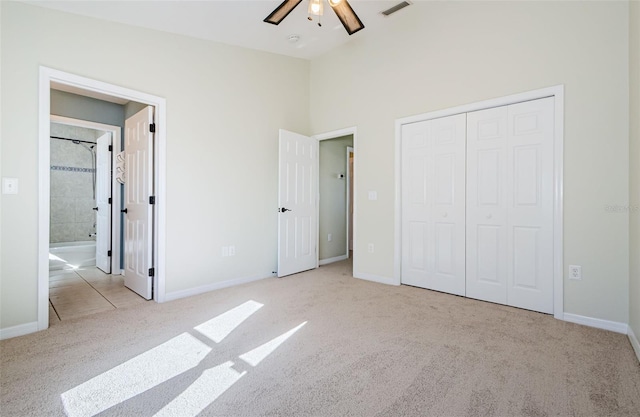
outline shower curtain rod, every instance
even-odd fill
[[[55,136],[50,136],[50,138],[55,139],[65,140],[69,141],[85,143],[96,145],[96,142],[92,142],[83,140],[73,139]]]

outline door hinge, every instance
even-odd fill
[[[112,204],[112,199],[110,196],[108,199],[108,204]]]
[[[155,196],[150,196],[149,199],[149,204],[155,204]]]
[[[110,249],[107,254],[107,256],[111,257],[112,256],[112,252]]]
[[[111,145],[108,146],[108,151],[113,151],[113,146]]]
[[[155,133],[156,129],[156,127],[155,123],[151,123],[149,126],[149,130],[151,133]]]
[[[148,273],[149,277],[153,277],[155,274],[155,268],[149,268]]]

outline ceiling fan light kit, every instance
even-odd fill
[[[308,11],[308,20],[312,21],[313,20],[312,15],[318,16],[318,26],[322,26],[321,19],[324,9],[323,4],[323,0],[309,0]]]
[[[330,6],[345,28],[349,35],[354,34],[365,27],[350,5],[347,0],[327,0]],[[303,0],[285,0],[263,21],[265,22],[277,25],[288,16],[291,11]],[[309,0],[308,11],[308,19],[313,20],[312,16],[318,16],[318,25],[321,26],[321,19],[324,9],[324,0]]]

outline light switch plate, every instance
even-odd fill
[[[372,201],[378,200],[377,199],[377,191],[369,191],[368,194],[368,199]]]
[[[2,178],[2,193],[5,194],[18,194],[18,179],[16,178]]]

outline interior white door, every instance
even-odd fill
[[[124,243],[124,277],[125,285],[146,299],[152,299],[153,261],[153,205],[151,199],[153,195],[153,134],[150,127],[153,123],[153,107],[148,106],[125,121],[125,156],[126,166],[124,186],[125,190]]]
[[[468,113],[467,140],[467,296],[547,313],[553,312],[553,97]]]
[[[280,277],[315,268],[317,267],[317,226],[316,209],[318,194],[317,188],[318,156],[318,140],[285,130],[279,130],[279,176],[278,239],[278,276]]]
[[[507,299],[509,305],[546,313],[553,313],[553,213],[554,131],[554,98],[547,98],[515,104],[508,107],[508,123],[507,194],[508,202],[507,254],[508,264]]]
[[[507,184],[506,180],[507,152],[507,106],[468,113],[467,120],[467,203],[466,226],[467,239],[466,284],[466,293],[468,297],[507,305]]]
[[[401,145],[402,171],[402,248],[401,283],[465,296],[465,140],[466,114],[460,114],[443,118],[404,125],[402,129]]]
[[[112,140],[110,132],[103,135],[97,139],[96,150],[96,204],[97,208],[96,217],[96,266],[107,274],[111,274],[111,199],[112,195],[111,184],[111,168],[112,154],[111,150]]]

